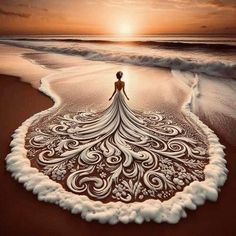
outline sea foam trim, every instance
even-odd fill
[[[195,90],[197,90],[198,81],[196,80],[192,87],[192,91],[182,109],[183,114],[189,119],[195,122],[204,132],[209,142],[209,163],[205,168],[204,172],[205,176],[205,180],[201,182],[195,181],[188,186],[186,186],[182,192],[178,192],[175,196],[168,200],[162,202],[158,200],[147,200],[143,202],[135,202],[131,203],[115,202],[103,203],[99,201],[94,201],[85,196],[80,196],[65,190],[60,184],[55,182],[35,168],[31,167],[30,161],[27,157],[27,151],[24,146],[25,144],[25,138],[29,127],[34,121],[58,108],[61,103],[60,99],[55,92],[51,89],[50,82],[55,79],[55,75],[60,80],[60,74],[64,72],[73,74],[74,72],[69,69],[64,70],[47,76],[41,79],[41,85],[39,90],[49,96],[54,102],[54,106],[46,110],[34,115],[22,123],[20,127],[15,130],[11,144],[11,153],[6,156],[7,169],[18,182],[23,183],[25,188],[37,195],[38,200],[53,203],[58,205],[64,209],[70,210],[74,214],[81,214],[81,217],[88,221],[97,220],[101,223],[115,224],[120,222],[125,223],[134,222],[140,224],[146,221],[153,221],[159,223],[163,222],[172,223],[177,223],[182,218],[187,216],[185,209],[195,210],[198,205],[202,205],[207,200],[216,201],[218,197],[218,193],[219,187],[223,186],[227,178],[226,160],[224,158],[224,146],[220,144],[218,138],[211,129],[207,126],[195,115],[191,111],[191,103]]]

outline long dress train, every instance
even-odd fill
[[[68,190],[81,195],[86,195],[93,199],[108,201],[122,201],[126,202],[141,201],[148,199],[158,199],[162,201],[171,198],[176,192],[181,190],[195,180],[204,181],[204,167],[208,162],[207,145],[186,133],[185,129],[166,117],[165,113],[155,112],[144,112],[134,111],[129,108],[121,92],[117,92],[111,105],[104,111],[95,113],[81,112],[74,114],[67,114],[57,117],[48,128],[37,127],[28,134],[28,156],[32,159],[37,156],[36,161],[46,175],[59,182]]]

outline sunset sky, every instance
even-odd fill
[[[17,34],[110,34],[115,35],[121,33],[125,33],[133,35],[148,34],[236,34],[236,0],[167,0],[165,1],[157,0],[71,0],[0,0],[0,35]]]

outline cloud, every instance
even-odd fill
[[[165,0],[167,1],[159,0],[119,0],[121,1],[115,0],[105,0],[107,1],[99,0],[87,0],[86,2],[87,4],[102,5],[108,7],[124,9],[141,10],[160,10],[164,9],[166,10],[170,9],[179,8],[190,7],[187,3],[191,0]]]
[[[212,5],[218,7],[222,8],[220,7],[226,7],[227,5],[227,4],[221,1],[217,0],[209,0],[205,2],[207,3],[206,4]]]
[[[119,0],[121,1],[113,0],[105,0],[107,1],[100,0],[87,0],[86,3],[89,4],[95,4],[104,5],[108,7],[120,8],[124,9],[125,8],[140,9],[159,10],[163,9],[167,10],[176,9],[190,9],[190,11],[193,7],[198,8],[211,8],[219,10],[228,10],[232,10],[236,9],[236,5],[234,0],[164,0],[166,1],[160,0]]]
[[[224,27],[223,29],[226,31],[232,31],[236,32],[236,27]]]
[[[10,11],[6,11],[6,10],[0,8],[0,15],[8,16],[19,17],[24,18],[28,18],[32,15],[26,13],[22,13]]]
[[[226,1],[220,0],[222,1],[218,0],[207,0],[205,1],[204,1],[198,4],[201,6],[212,7],[214,7],[220,9],[236,9],[236,5],[233,1],[225,0]]]
[[[48,9],[47,8],[43,8],[31,5],[27,4],[24,4],[20,3],[22,4],[17,4],[18,7],[26,8],[31,9],[35,9],[41,11],[48,12]]]

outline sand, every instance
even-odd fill
[[[5,163],[4,159],[9,152],[9,144],[11,139],[11,135],[18,126],[26,119],[35,113],[50,107],[52,103],[49,98],[34,89],[28,84],[19,82],[19,78],[4,75],[0,75],[0,82],[1,91],[0,104],[0,111],[1,133],[0,142],[1,168],[0,179],[3,192],[0,196],[0,204],[2,215],[0,230],[1,235],[75,235],[91,235],[95,234],[106,235],[143,235],[189,235],[232,235],[236,234],[234,215],[236,208],[234,202],[236,198],[236,187],[234,181],[236,178],[236,167],[234,159],[236,148],[227,143],[220,136],[220,142],[226,146],[226,158],[228,162],[227,167],[229,171],[228,179],[222,190],[216,203],[207,202],[195,211],[188,211],[188,217],[182,220],[176,225],[149,223],[145,223],[141,225],[133,224],[124,225],[120,224],[113,226],[100,224],[96,222],[87,222],[81,219],[79,215],[73,215],[69,212],[65,211],[54,205],[39,202],[32,192],[27,192],[22,185],[18,183],[11,178],[10,173],[5,170]],[[214,130],[218,136],[217,130]],[[7,96],[11,93],[11,97]]]

